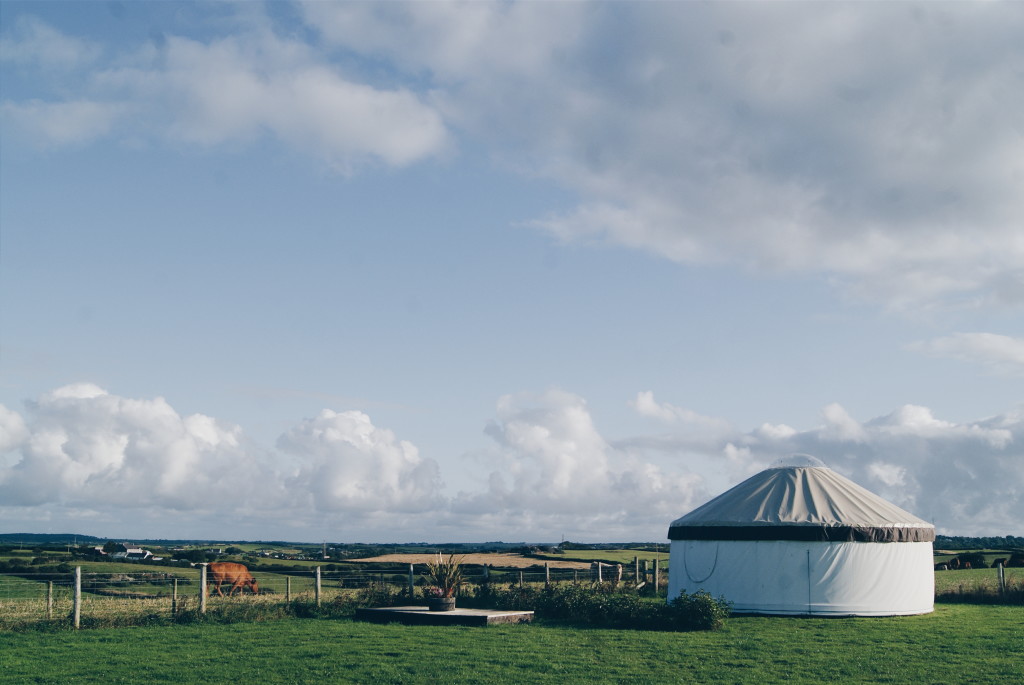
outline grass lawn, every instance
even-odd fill
[[[934,614],[916,617],[861,619],[731,618],[722,631],[711,633],[675,633],[577,628],[554,624],[479,628],[451,628],[368,624],[345,620],[293,620],[227,625],[163,626],[53,633],[39,632],[0,633],[0,683],[193,683],[224,682],[297,683],[483,683],[568,682],[610,683],[727,682],[741,683],[806,682],[1024,682],[1024,608],[1003,606],[939,605]]]

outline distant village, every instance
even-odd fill
[[[157,552],[129,542],[108,542],[104,545],[90,547],[94,554],[112,561],[148,561],[156,563],[166,561],[169,556],[172,561],[187,561],[193,564],[224,556],[241,555],[292,561],[308,561],[329,559],[328,549],[324,546],[319,554],[311,554],[304,549],[293,553],[286,553],[274,548],[247,550],[234,546],[222,547],[213,547],[177,546],[169,548],[156,548]]]

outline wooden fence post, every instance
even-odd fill
[[[290,603],[291,595],[291,577],[286,575],[285,582],[286,580],[285,587],[285,601]]]
[[[997,571],[999,587],[999,591],[1000,595],[1005,594],[1005,578],[1004,567],[1003,563],[999,563],[997,567]]]
[[[410,598],[414,597],[414,565],[409,563],[408,585],[408,589]]]
[[[178,580],[175,576],[172,581],[172,604],[171,611],[172,615],[176,615],[178,606]]]
[[[545,570],[545,587],[550,587],[550,570],[548,562],[545,562],[544,566]]]
[[[519,586],[523,588],[524,582],[524,574],[522,570],[520,570],[519,573]]]
[[[653,577],[654,595],[655,597],[659,596],[659,560],[655,557],[653,567]]]
[[[603,582],[603,578],[602,569],[603,564],[598,561],[597,564],[597,581],[599,584]]]
[[[76,565],[74,573],[74,589],[73,612],[73,625],[76,630],[80,628],[81,606],[81,567]]]
[[[578,579],[578,569],[574,569],[573,574],[574,578],[573,580],[574,584],[578,584],[579,580]]]
[[[201,614],[205,614],[207,609],[207,564],[203,562],[200,566],[199,609]]]
[[[638,556],[634,556],[634,566],[635,572],[634,576],[635,580],[635,585],[639,586],[641,582],[640,573],[640,569],[639,560]]]
[[[47,619],[50,620],[52,619],[53,609],[53,581],[47,581]]]
[[[321,567],[317,566],[315,569],[315,602],[317,607],[321,607]]]

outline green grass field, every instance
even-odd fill
[[[937,593],[955,591],[959,589],[966,591],[981,589],[987,589],[994,590],[997,586],[997,569],[972,569],[970,570],[961,570],[939,571],[935,573],[935,587]],[[1024,583],[1024,568],[1010,568],[1004,570],[1004,577],[1007,583]]]
[[[710,633],[671,633],[579,628],[553,624],[480,628],[451,628],[367,624],[346,620],[297,619],[248,624],[139,627],[54,633],[36,632],[0,633],[0,681],[7,683],[191,683],[226,682],[293,683],[513,683],[536,682],[642,683],[697,682],[765,683],[877,682],[881,683],[1012,682],[1024,681],[1024,608],[941,604],[934,614],[913,617],[860,619],[732,618],[721,631]]]
[[[596,550],[566,550],[564,554],[551,554],[537,555],[545,559],[567,561],[580,561],[589,562],[597,560],[613,563],[620,563],[624,565],[633,564],[634,557],[651,562],[658,558],[660,568],[667,568],[669,560],[668,547],[664,545],[662,551],[656,552],[644,550],[622,549]]]

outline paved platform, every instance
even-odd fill
[[[356,619],[379,623],[397,622],[410,625],[450,625],[483,626],[496,624],[525,623],[532,622],[534,611],[503,611],[459,608],[446,612],[432,612],[425,606],[401,606],[398,607],[362,608],[356,610]]]

